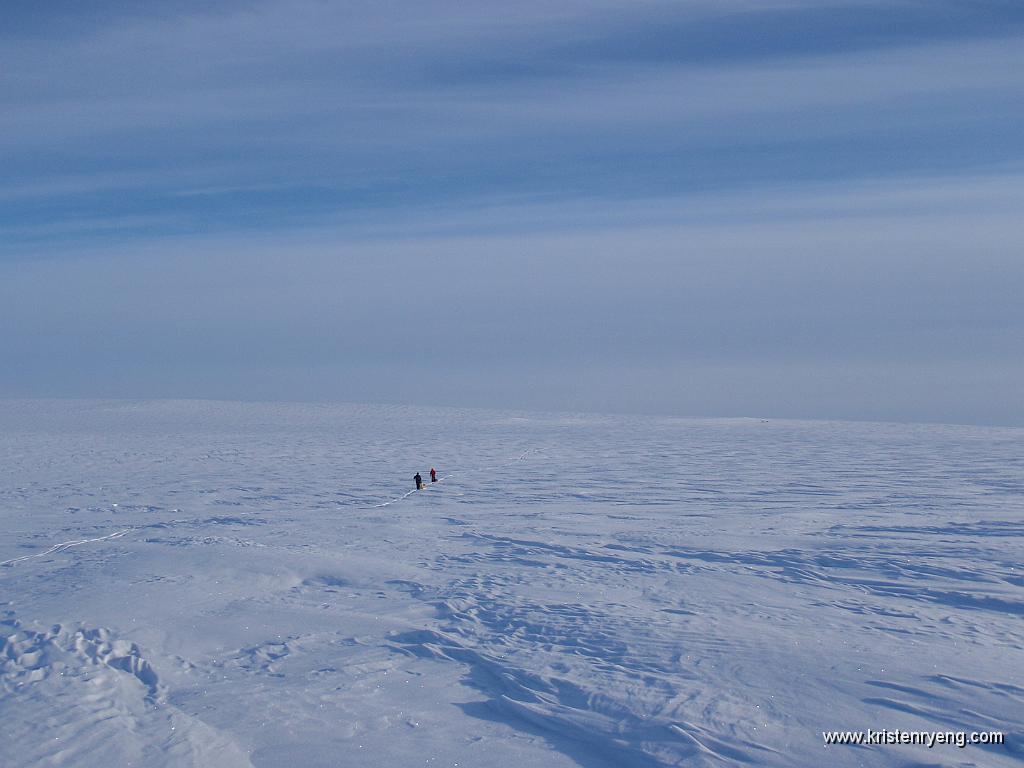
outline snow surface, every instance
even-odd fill
[[[171,402],[0,401],[0,764],[96,766],[690,766],[1021,765],[1024,714],[1024,430],[920,425],[569,416],[377,407]],[[824,747],[823,729],[1005,730],[1010,742],[1002,747]],[[410,494],[413,474],[434,466],[444,480]]]

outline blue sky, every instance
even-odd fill
[[[154,10],[121,3],[13,3],[0,30],[0,396],[214,397],[248,399],[326,399],[671,413],[1024,423],[1024,236],[1019,221],[1024,194],[1024,5],[1012,2],[704,1],[612,3],[175,2]]]

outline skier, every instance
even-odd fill
[[[423,485],[422,476],[417,472],[414,477],[416,485],[416,490],[421,490]]]
[[[431,467],[430,472],[430,476],[432,484],[433,483],[437,482],[437,474],[435,469]]]

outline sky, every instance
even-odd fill
[[[447,2],[28,2],[12,0],[0,32],[0,397],[193,398],[378,402],[522,409],[1024,425],[1024,4],[1007,0],[751,0]]]

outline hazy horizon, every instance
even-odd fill
[[[92,406],[103,407],[172,406],[191,403],[198,407],[214,404],[220,407],[240,407],[247,410],[265,408],[271,413],[280,408],[314,408],[341,411],[351,408],[365,408],[414,413],[448,412],[461,415],[476,413],[483,415],[525,419],[555,417],[593,419],[635,419],[639,421],[712,423],[717,422],[773,422],[786,423],[870,425],[990,430],[1021,430],[1024,426],[979,422],[943,422],[923,420],[894,420],[754,414],[687,416],[655,411],[592,411],[584,410],[454,405],[426,402],[321,400],[253,400],[207,397],[0,397],[1,403],[40,406],[47,403],[76,404],[88,408]],[[37,410],[30,416],[38,428],[40,414]]]

